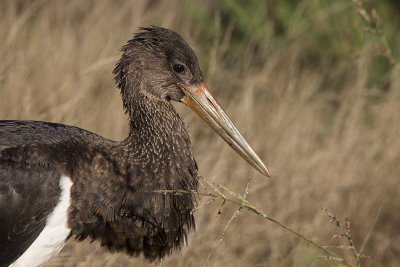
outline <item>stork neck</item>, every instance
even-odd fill
[[[181,157],[192,158],[190,147],[191,146],[189,136],[186,125],[171,103],[165,100],[157,98],[151,95],[139,94],[135,98],[134,108],[130,113],[130,133],[128,139],[137,156],[140,155],[143,161],[143,157],[149,159],[156,157],[161,158],[175,156],[172,158]]]

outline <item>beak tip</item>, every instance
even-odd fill
[[[272,178],[270,172],[269,173],[268,169],[265,169],[263,174],[268,178]]]
[[[271,174],[268,169],[265,165],[260,159],[259,162],[261,164],[258,164],[257,169],[258,171],[268,178],[271,178]]]

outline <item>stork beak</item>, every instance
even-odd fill
[[[219,105],[210,92],[204,82],[194,85],[188,85],[178,84],[180,88],[184,91],[185,95],[180,101],[184,103],[194,111],[226,141],[236,152],[252,166],[265,176],[270,177],[270,173],[264,164],[242,136],[232,122]]]

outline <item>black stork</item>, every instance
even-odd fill
[[[123,105],[128,116],[130,129],[128,137],[122,141],[113,141],[79,128],[55,123],[32,121],[0,121],[0,266],[37,266],[43,264],[60,251],[66,240],[72,236],[80,241],[88,237],[99,242],[111,252],[123,251],[132,256],[142,254],[151,261],[161,259],[180,247],[185,242],[188,231],[194,228],[195,224],[192,212],[195,204],[195,196],[191,194],[161,194],[159,190],[196,190],[198,185],[198,168],[191,151],[191,145],[186,124],[171,104],[172,100],[184,103],[197,113],[208,124],[243,158],[265,176],[269,176],[268,170],[215,100],[206,86],[195,54],[188,44],[175,32],[159,27],[145,27],[121,48],[122,55],[113,72],[122,96]]]

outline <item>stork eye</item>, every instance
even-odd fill
[[[173,71],[176,73],[182,73],[185,69],[185,67],[183,65],[179,64],[174,64],[173,67]]]

